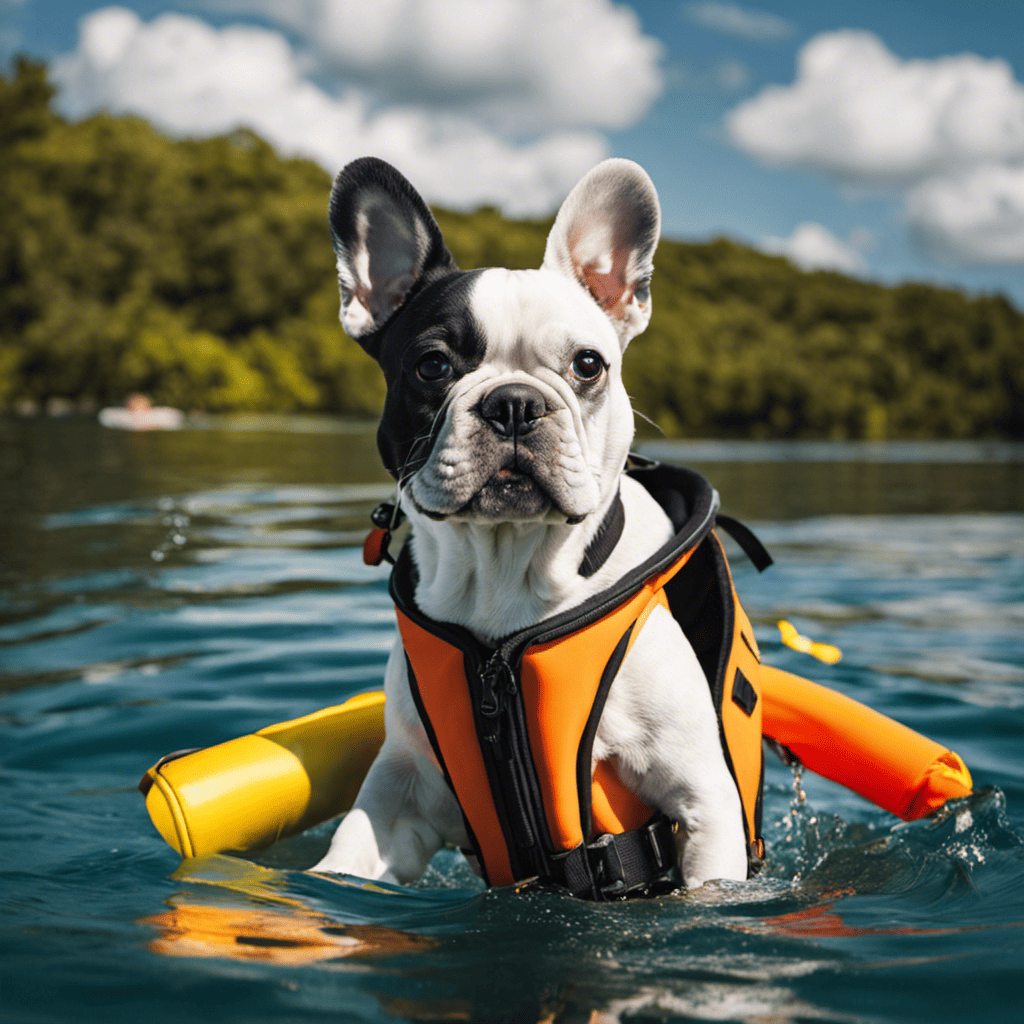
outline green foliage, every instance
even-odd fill
[[[0,410],[26,400],[41,404],[53,396],[102,404],[120,403],[133,390],[187,409],[326,410],[369,414],[379,408],[383,390],[376,366],[339,330],[335,270],[324,217],[330,182],[325,172],[308,161],[279,159],[268,145],[247,130],[204,141],[173,142],[139,119],[101,115],[70,125],[50,110],[51,93],[42,66],[20,59],[11,78],[0,78],[0,197],[7,221],[0,242]]]
[[[466,269],[501,266],[510,269],[533,269],[539,267],[543,257],[547,236],[553,223],[554,217],[541,221],[508,221],[494,207],[483,207],[471,213],[460,213],[437,208],[433,210],[444,237],[447,246],[459,265]]]
[[[0,410],[55,397],[110,405],[139,390],[161,403],[194,410],[318,410],[368,416],[380,410],[385,388],[378,369],[340,329],[333,257],[325,227],[329,177],[309,161],[282,159],[248,130],[204,141],[171,141],[140,119],[100,115],[71,125],[54,113],[44,67],[21,58],[0,85],[0,196],[6,224],[0,239]],[[652,325],[630,346],[625,379],[636,408],[671,436],[835,437],[840,438],[1024,436],[1024,316],[1000,296],[969,298],[955,291],[914,284],[889,288],[827,272],[804,273],[785,261],[721,239],[698,245],[663,240],[657,252]],[[469,213],[435,210],[448,246],[461,266],[537,267],[552,220],[509,222],[491,207]]]
[[[784,260],[720,239],[699,246],[662,241],[656,259],[654,314],[650,328],[635,342],[626,365],[633,403],[670,434],[842,438],[1024,436],[1024,377],[1019,366],[1024,348],[1024,318],[1002,296],[969,299],[958,292],[913,283],[891,288],[826,272],[804,273]]]

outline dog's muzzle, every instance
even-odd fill
[[[494,523],[543,519],[548,516],[574,523],[590,512],[593,504],[581,502],[578,478],[586,473],[573,426],[572,412],[542,386],[534,384],[522,373],[515,379],[489,382],[463,401],[454,402],[432,454],[410,485],[410,495],[418,511],[434,519],[456,518]]]

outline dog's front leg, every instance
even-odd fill
[[[404,650],[399,640],[392,651],[385,677],[386,707],[385,718],[386,740],[370,769],[353,806],[336,831],[326,856],[311,869],[406,884],[419,878],[433,856],[446,842],[462,846],[469,845],[459,809],[434,759],[410,693]]]
[[[740,796],[726,764],[719,737],[718,721],[704,673],[681,629],[666,609],[658,606],[650,616],[611,687],[594,746],[595,759],[612,758],[624,783],[650,806],[655,807],[680,824],[678,840],[680,864],[685,884],[692,888],[714,878],[745,879],[748,873]]]
[[[442,845],[441,833],[420,815],[413,799],[416,769],[401,752],[390,750],[386,744],[371,767],[354,805],[336,831],[327,854],[312,870],[356,875],[361,877],[400,883],[411,882],[420,877],[432,857]]]

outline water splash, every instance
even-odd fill
[[[816,809],[806,798],[799,766],[793,766],[793,793],[787,811],[766,829],[769,851],[766,878],[788,881],[793,888],[807,894],[829,892],[852,894],[914,893],[916,898],[927,900],[951,893],[979,891],[979,876],[1011,870],[1014,874],[1024,868],[1024,835],[1014,829],[1006,816],[1006,798],[998,788],[990,787],[962,800],[951,801],[930,818],[890,825],[877,822],[846,822],[841,816]]]
[[[167,534],[161,543],[151,551],[150,556],[157,563],[164,562],[169,552],[180,550],[184,548],[188,541],[188,536],[185,532],[191,523],[190,517],[183,507],[179,507],[173,498],[165,497],[159,500],[158,505],[159,510],[164,513],[161,519],[161,525],[167,528]]]

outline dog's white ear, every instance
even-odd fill
[[[603,309],[618,333],[623,347],[648,325],[651,314],[650,282],[653,271],[653,255],[660,235],[660,210],[657,193],[649,175],[636,163],[623,159],[607,159],[590,171],[572,190],[559,211],[547,241],[543,268],[559,272],[580,283]]]
[[[349,163],[336,177],[329,201],[329,221],[332,244],[336,254],[341,298],[340,320],[347,333],[377,357],[374,335],[420,284],[458,268],[444,244],[439,227],[419,193],[394,167],[382,160],[368,156]]]

